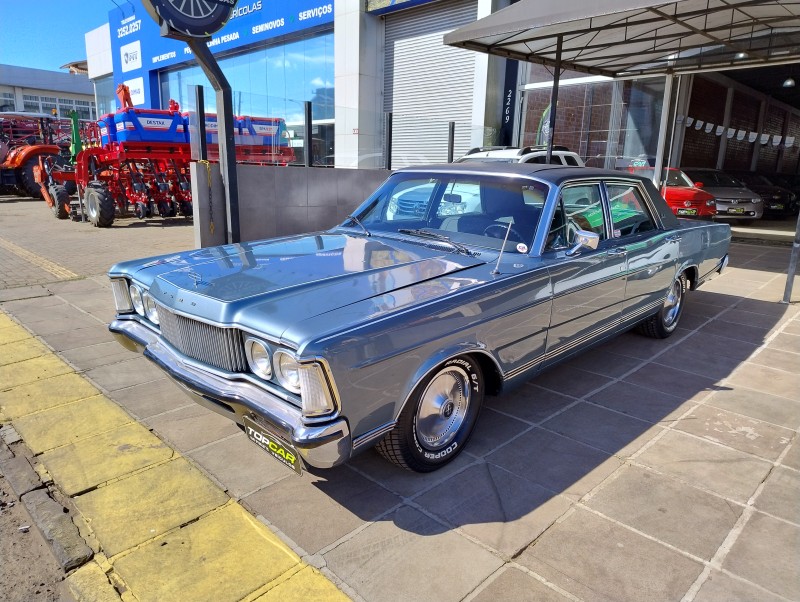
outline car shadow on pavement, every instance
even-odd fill
[[[796,345],[798,307],[724,293],[727,284],[721,280],[688,296],[680,328],[667,340],[649,339],[632,330],[542,374],[502,396],[487,397],[474,434],[462,454],[447,467],[429,474],[416,474],[393,466],[371,450],[332,470],[312,469],[299,479],[284,479],[242,500],[257,514],[263,514],[308,552],[335,556],[368,543],[376,525],[348,535],[361,521],[393,525],[398,530],[428,537],[455,531],[509,559],[529,552],[552,528],[579,508],[630,526],[695,555],[695,533],[718,547],[791,439],[800,419],[800,382],[785,346]],[[695,523],[693,503],[725,507],[723,524],[709,534]],[[312,508],[319,504],[333,512],[304,513],[301,522],[291,501],[301,499]],[[681,536],[662,535],[659,520],[667,515]],[[780,332],[789,323],[795,335]]]

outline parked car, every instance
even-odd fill
[[[714,196],[716,200],[716,218],[735,219],[743,223],[749,223],[753,220],[761,218],[763,214],[763,203],[760,195],[749,189],[740,181],[720,170],[708,168],[683,168],[684,172],[691,178],[697,187],[705,190]]]
[[[526,163],[542,164],[546,163],[547,147],[541,145],[523,147],[523,148],[508,146],[477,147],[470,150],[462,157],[455,162],[471,162]],[[584,166],[584,162],[577,153],[570,151],[567,147],[555,145],[553,149],[550,162],[555,165]]]
[[[685,173],[676,168],[665,168],[662,173],[662,196],[676,216],[684,218],[712,219],[716,214],[716,201],[714,196],[708,192],[697,187]],[[627,171],[652,179],[654,171],[653,167],[630,167]]]
[[[684,296],[726,267],[731,228],[726,224],[678,221],[648,179],[615,171],[547,165],[466,163],[409,168],[395,172],[340,225],[327,231],[203,249],[116,264],[109,271],[117,312],[109,328],[126,347],[141,350],[198,403],[238,423],[250,439],[272,457],[301,473],[303,465],[330,468],[373,446],[387,459],[406,469],[429,472],[449,463],[466,447],[486,395],[496,395],[522,383],[544,369],[635,326],[645,335],[664,339],[675,332],[684,309]],[[474,186],[479,202],[466,213],[442,211],[449,189]],[[410,215],[390,210],[398,190],[426,191],[425,209]]]
[[[765,217],[783,218],[797,214],[797,196],[787,188],[777,185],[766,176],[750,172],[737,172],[733,175],[744,183],[747,187],[760,195],[763,201],[764,208],[763,212]]]

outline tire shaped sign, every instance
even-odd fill
[[[153,18],[158,22],[163,21],[167,23],[171,29],[191,37],[208,37],[223,27],[229,19],[238,0],[144,0],[144,5]]]

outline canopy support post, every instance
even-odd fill
[[[561,69],[562,57],[563,35],[559,34],[557,37],[556,56],[552,90],[551,95],[549,119],[549,131],[546,158],[546,163],[551,164],[555,129],[560,75]]]

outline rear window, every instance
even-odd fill
[[[563,155],[563,157],[567,165],[572,166],[580,166],[580,164],[574,156],[570,155]]]

